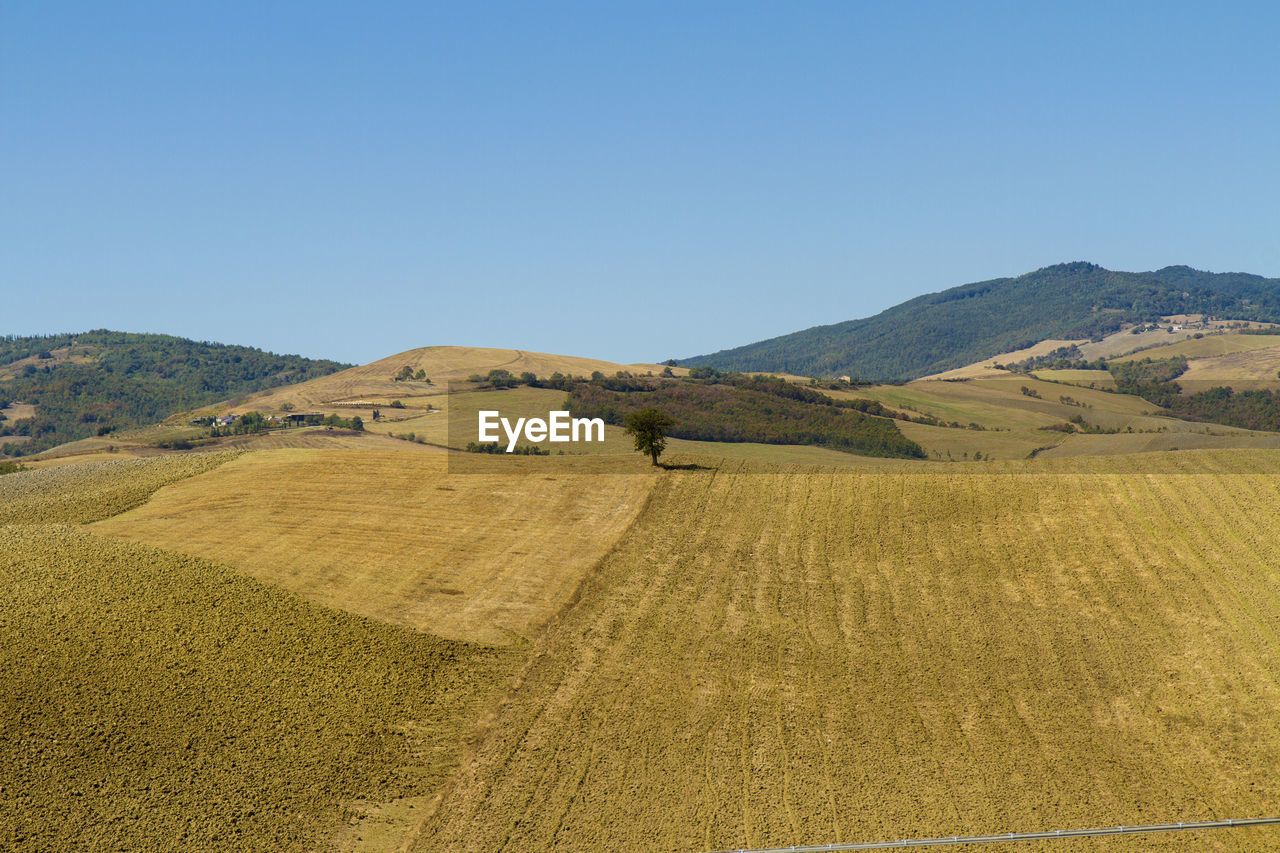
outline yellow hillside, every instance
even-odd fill
[[[1046,379],[992,370],[986,378],[944,381],[924,379],[902,385],[874,386],[843,392],[829,392],[836,398],[871,398],[914,417],[922,415],[972,428],[943,427],[903,421],[898,424],[902,433],[922,446],[933,460],[961,461],[979,456],[984,459],[1023,459],[1029,455],[1062,456],[1106,456],[1188,449],[1280,447],[1280,434],[1181,420],[1141,398]],[[1057,430],[1075,417],[1083,426],[1106,434],[1084,434]]]
[[[583,575],[627,528],[640,508],[655,475],[637,465],[637,473],[500,473],[447,476],[444,450],[395,441],[400,450],[280,450],[251,453],[208,473],[165,488],[142,507],[94,526],[96,532],[215,560],[319,603],[452,639],[497,643],[530,636],[572,597]]]
[[[1189,358],[1202,358],[1276,347],[1280,342],[1276,337],[1237,334],[1229,321],[1206,321],[1198,315],[1164,317],[1166,325],[1157,330],[1145,331],[1135,334],[1127,327],[1096,341],[1082,340],[1048,339],[1022,349],[1002,354],[951,370],[924,377],[916,381],[987,378],[1001,374],[995,364],[1009,364],[1048,354],[1058,348],[1076,345],[1086,361],[1104,358],[1112,360],[1125,360],[1148,357],[1157,358],[1185,355]],[[1239,325],[1260,329],[1268,324],[1248,323]]]
[[[255,409],[278,412],[282,404],[289,403],[298,409],[326,411],[325,403],[367,400],[389,402],[394,399],[423,401],[445,395],[449,382],[464,380],[474,374],[486,375],[493,369],[504,369],[516,375],[528,371],[545,378],[556,372],[586,376],[598,371],[611,375],[621,370],[635,373],[660,372],[665,367],[654,364],[627,365],[596,359],[538,353],[520,350],[448,346],[433,346],[409,350],[370,363],[296,385],[274,389],[235,402],[230,408],[236,411]],[[422,369],[428,381],[395,381],[394,377],[406,365],[415,373]],[[683,368],[673,368],[678,374],[688,372]]]
[[[458,643],[316,605],[230,568],[158,548],[104,537],[76,524],[128,509],[162,487],[226,461],[227,455],[192,454],[164,459],[120,459],[0,476],[0,672],[0,849],[54,853],[90,851],[301,851],[319,849],[358,797],[391,798],[430,791],[447,776],[479,716],[519,662],[516,652]]]
[[[1203,337],[1183,340],[1144,349],[1111,359],[1117,362],[1131,361],[1146,358],[1159,359],[1183,356],[1191,360],[1195,360],[1280,348],[1280,335],[1232,334],[1216,334]]]
[[[946,380],[980,378],[1002,375],[1004,371],[995,367],[996,364],[1014,363],[1030,358],[1047,354],[1062,347],[1087,343],[1082,340],[1065,340],[1049,339],[1019,350],[999,355],[959,368],[924,377],[916,381],[935,380]]]
[[[1276,388],[1280,374],[1280,345],[1268,348],[1195,359],[1190,362],[1187,371],[1177,380],[1184,389],[1191,391],[1203,390],[1207,387],[1225,385],[1240,390],[1255,388]]]
[[[604,564],[576,607],[539,642],[533,663],[411,847],[417,851],[548,850],[717,850],[1264,815],[1280,811],[1274,768],[1280,764],[1280,674],[1274,652],[1280,585],[1272,554],[1280,538],[1272,507],[1280,500],[1276,453],[1146,456],[1147,462],[1020,464],[933,474],[699,472],[663,477],[639,522]],[[1260,830],[1126,840],[1124,850],[1274,850],[1275,833]],[[1063,840],[1055,851],[1103,849]]]
[[[481,850],[707,850],[1270,814],[1280,807],[1276,639],[1279,452],[1215,451],[860,469],[724,460],[699,470],[600,474],[599,456],[510,459],[506,472],[449,474],[444,450],[368,435],[346,445],[70,465],[0,478],[10,517],[0,529],[0,572],[11,589],[0,617],[12,672],[24,672],[23,691],[57,689],[56,704],[25,698],[0,718],[0,800],[44,850],[82,850],[94,827],[63,822],[66,790],[118,820],[111,836],[117,848],[160,851],[177,827],[191,833],[192,849]],[[954,395],[947,404],[980,418],[995,399],[1030,425],[1061,403],[1024,396],[1009,378],[897,388],[903,406]],[[1275,837],[1261,832],[1135,840],[1133,850],[1269,850]],[[88,744],[42,775],[35,773],[57,743]],[[1172,439],[1172,433],[1065,437],[1079,442]],[[192,808],[217,819],[184,825]],[[213,838],[234,820],[240,834]]]

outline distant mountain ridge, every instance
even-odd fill
[[[723,370],[778,372],[823,376],[845,375],[878,380],[910,379],[954,368],[1051,338],[1088,338],[1113,332],[1128,322],[1149,322],[1163,315],[1187,313],[1206,314],[1227,319],[1280,322],[1280,280],[1243,273],[1212,273],[1175,265],[1151,272],[1111,271],[1091,263],[1075,262],[1050,266],[1019,276],[967,284],[912,299],[871,317],[811,328],[731,349],[678,361],[684,366],[705,366]]]

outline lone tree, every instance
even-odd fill
[[[655,408],[647,408],[629,413],[625,416],[625,432],[634,436],[635,451],[649,455],[654,466],[658,466],[658,458],[665,449],[666,431],[674,425],[674,421],[664,412]]]

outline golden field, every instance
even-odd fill
[[[484,474],[447,477],[445,451],[397,441],[404,450],[287,450],[256,452],[164,490],[144,506],[94,526],[96,533],[129,539],[215,560],[319,603],[458,640],[505,643],[529,637],[573,596],[582,575],[630,525],[648,495],[653,473]]]
[[[308,850],[328,843],[362,799],[423,797],[453,768],[466,735],[517,659],[497,649],[449,641],[314,605],[221,566],[164,550],[105,538],[62,522],[98,517],[103,495],[123,506],[160,480],[191,472],[194,458],[77,466],[5,476],[0,483],[7,511],[23,501],[0,523],[0,579],[5,589],[0,624],[0,849],[22,851]],[[42,492],[55,499],[41,509],[34,497]]]
[[[414,850],[707,850],[1213,818],[1280,813],[1280,661],[1276,654],[1280,580],[1273,556],[1280,545],[1280,457],[1273,453],[1183,454],[1125,460],[957,466],[954,473],[692,472],[663,477],[638,524],[592,578],[579,603],[543,637],[523,679],[424,829]],[[1062,843],[1042,849],[1274,849],[1274,831]]]
[[[654,470],[613,426],[604,445],[550,457],[477,456],[392,436],[450,444],[448,421],[493,406],[512,414],[541,414],[563,402],[563,392],[527,388],[450,395],[389,379],[406,355],[279,391],[303,407],[351,394],[403,397],[407,405],[365,433],[307,428],[223,439],[216,453],[169,453],[114,435],[116,454],[86,443],[83,458],[50,455],[33,470],[0,477],[0,652],[8,678],[0,691],[0,849],[341,851],[712,850],[1280,814],[1280,514],[1280,436],[1176,420],[1136,398],[988,369],[965,381],[927,381],[838,392],[985,429],[900,424],[934,461],[868,459],[821,448],[670,441],[667,458],[688,468]],[[1267,850],[1280,846],[1277,829],[1027,844],[1033,850]],[[577,369],[524,352],[425,348],[406,363],[436,366],[435,379],[505,364],[514,372]],[[1081,435],[1042,430],[1073,416],[1121,433]]]
[[[414,349],[300,384],[273,389],[232,402],[232,411],[277,411],[283,403],[289,403],[301,410],[328,411],[327,403],[369,400],[386,404],[397,398],[410,407],[437,404],[447,393],[449,383],[463,381],[473,374],[486,375],[492,370],[503,369],[515,375],[530,371],[543,378],[557,372],[587,377],[597,370],[612,375],[620,370],[637,373],[660,372],[664,366],[653,364],[626,365],[597,359],[539,353],[520,350],[449,346],[433,346]],[[426,381],[395,381],[394,376],[405,366],[425,372]],[[673,368],[680,374],[688,373],[685,368]]]

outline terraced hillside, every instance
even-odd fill
[[[1273,558],[1280,543],[1280,456],[1264,451],[950,467],[945,473],[856,473],[825,470],[688,472],[664,477],[636,528],[605,562],[576,607],[541,640],[522,681],[420,835],[415,850],[704,850],[1212,818],[1280,813],[1280,657],[1280,573]],[[1126,840],[1123,850],[1274,850],[1273,830]],[[1053,850],[1120,849],[1083,841],[1055,844]]]

